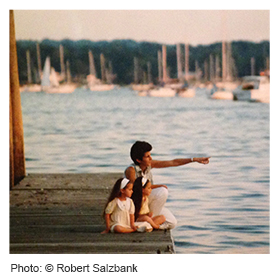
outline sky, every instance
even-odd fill
[[[138,41],[146,41],[166,44],[187,43],[192,45],[205,44],[209,44],[222,41],[245,40],[256,42],[270,39],[270,9],[248,10],[188,10],[184,9],[168,10],[106,10],[102,9],[98,10],[49,10],[30,10],[14,9],[16,36],[16,40],[33,40],[40,41],[44,39],[58,40],[67,39],[76,40],[85,39],[93,41],[121,39],[130,39]]]

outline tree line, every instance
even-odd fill
[[[110,66],[114,75],[114,84],[127,85],[134,82],[135,57],[136,58],[141,78],[139,82],[143,82],[143,78],[147,76],[149,66],[152,82],[157,83],[158,79],[158,51],[162,51],[162,44],[151,42],[138,42],[131,40],[98,41],[82,40],[75,41],[71,40],[64,40],[58,41],[46,39],[40,42],[28,40],[17,40],[17,47],[19,75],[20,84],[26,84],[28,76],[26,52],[29,51],[33,82],[38,81],[38,69],[37,50],[39,45],[41,65],[43,69],[45,58],[49,56],[51,60],[51,64],[57,72],[61,72],[60,55],[59,46],[62,45],[64,52],[64,63],[68,61],[73,80],[80,83],[85,83],[87,74],[90,74],[89,59],[89,50],[93,55],[97,77],[101,79],[101,69],[100,56],[102,53],[105,58],[106,67]],[[233,41],[230,45],[232,60],[234,63],[235,74],[237,78],[252,74],[252,57],[254,60],[254,73],[258,74],[267,68],[270,50],[270,41],[263,41],[258,43],[247,41]],[[202,77],[206,78],[206,70],[205,66],[210,64],[211,56],[217,58],[220,69],[222,60],[222,43],[218,42],[213,44],[205,45],[189,46],[189,72],[196,72],[198,67],[202,73]],[[169,78],[177,78],[177,68],[176,45],[166,45]],[[184,54],[184,44],[179,44]]]

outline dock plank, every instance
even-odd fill
[[[102,254],[106,253],[111,254],[156,254],[158,253],[165,254],[175,253],[172,236],[170,231],[155,230],[151,233],[111,234],[100,234],[105,228],[105,223],[102,215],[105,203],[110,191],[116,180],[122,176],[121,174],[103,173],[105,174],[31,174],[25,177],[14,189],[10,191],[10,253],[15,254],[76,254]]]

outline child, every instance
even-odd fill
[[[150,212],[148,204],[149,203],[148,198],[152,190],[151,186],[151,182],[144,177],[138,177],[135,181],[133,187],[133,191],[132,200],[134,201],[135,207],[135,218],[137,222],[146,222],[150,223],[151,226],[156,229],[160,229],[160,225],[164,223],[166,219],[165,220],[165,216],[161,215],[155,216],[153,218],[153,214],[154,213]]]
[[[105,208],[104,213],[105,214],[106,228],[102,233],[114,232],[119,233],[130,233],[136,231],[136,227],[134,223],[134,217],[135,207],[133,202],[130,198],[133,192],[133,185],[127,178],[122,178],[117,180],[114,186]]]

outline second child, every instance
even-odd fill
[[[147,222],[155,229],[160,229],[160,225],[164,223],[166,219],[164,215],[161,215],[153,216],[153,214],[150,210],[148,205],[149,203],[148,198],[152,190],[151,186],[151,182],[144,177],[138,177],[135,181],[133,187],[133,193],[131,197],[135,205],[135,220],[138,222]]]

